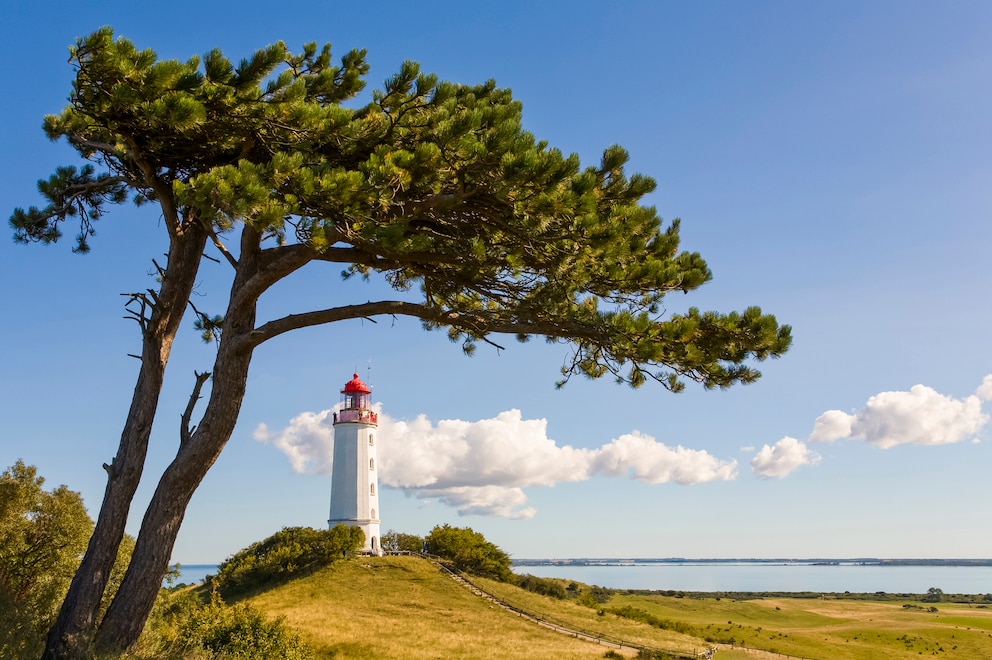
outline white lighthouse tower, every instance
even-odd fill
[[[370,408],[370,388],[355,374],[341,392],[343,408],[333,416],[334,436],[333,461],[330,507],[329,529],[339,524],[361,527],[365,535],[365,551],[381,555],[376,454],[376,444],[377,414]]]

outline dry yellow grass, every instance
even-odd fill
[[[640,594],[616,594],[605,607],[633,606],[659,618],[690,624],[692,635],[676,633],[581,606],[573,600],[555,600],[505,584],[475,578],[476,585],[517,606],[580,630],[596,631],[629,644],[689,653],[701,651],[715,642],[724,641],[752,648],[746,651],[721,645],[716,657],[726,660],[763,660],[775,657],[770,651],[819,660],[867,660],[930,657],[957,658],[992,658],[992,609],[939,602],[937,613],[895,602],[787,598],[750,600],[677,598]],[[272,616],[282,616],[323,658],[420,660],[434,658],[495,659],[602,658],[608,648],[560,634],[521,618],[469,592],[428,561],[410,556],[350,560],[252,597],[249,602]]]
[[[595,631],[621,640],[626,644],[693,654],[702,652],[710,645],[699,638],[668,630],[658,629],[630,619],[623,618],[581,605],[571,600],[565,601],[553,599],[530,592],[511,585],[481,578],[472,578],[473,582],[487,592],[526,611],[552,617],[575,629]]]
[[[602,658],[607,648],[549,631],[491,604],[472,594],[425,560],[406,557],[386,557],[343,562],[312,576],[291,582],[250,599],[251,603],[271,615],[282,616],[322,657],[349,660],[392,658],[396,660],[439,658],[494,659]]]

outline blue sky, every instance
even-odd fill
[[[794,327],[795,345],[783,359],[762,364],[763,378],[755,385],[708,392],[691,385],[679,396],[648,385],[636,391],[605,381],[572,380],[562,391],[553,386],[568,349],[537,341],[467,358],[440,333],[423,333],[412,320],[338,324],[281,337],[257,351],[240,422],[227,448],[191,502],[173,559],[185,563],[214,562],[286,525],[323,526],[328,510],[327,429],[319,422],[355,369],[371,383],[387,424],[380,435],[382,528],[421,534],[440,523],[474,527],[516,557],[992,557],[992,516],[986,479],[991,461],[992,265],[988,257],[992,236],[992,5],[986,2],[663,2],[340,3],[175,2],[153,9],[122,2],[77,3],[52,12],[37,3],[1,0],[7,91],[1,97],[0,208],[38,204],[35,181],[76,158],[64,143],[49,143],[40,128],[43,115],[62,109],[72,81],[66,47],[103,24],[163,57],[187,58],[219,46],[234,60],[280,38],[295,49],[307,41],[332,42],[337,56],[354,47],[368,48],[373,88],[410,58],[447,80],[472,84],[493,78],[523,102],[525,128],[589,164],[614,142],[629,149],[632,170],[653,176],[660,184],[649,200],[665,219],[681,217],[683,248],[702,253],[715,274],[712,283],[669,304],[727,311],[756,304]],[[50,481],[81,491],[94,516],[105,485],[101,464],[114,455],[136,374],[137,327],[123,319],[120,293],[149,287],[151,261],[165,249],[155,209],[121,206],[99,223],[91,255],[73,255],[68,243],[46,247],[0,242],[0,374],[0,464],[23,458]],[[178,442],[178,421],[196,371],[210,368],[213,349],[200,344],[189,320],[174,350],[131,529]],[[339,281],[336,268],[318,269],[289,281],[263,303],[262,316],[381,296],[382,285]],[[222,310],[225,272],[207,263],[197,305]]]

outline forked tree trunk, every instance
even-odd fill
[[[239,363],[222,375],[215,374],[211,394],[211,404],[217,399],[225,399],[221,405],[207,405],[215,414],[200,426],[165,471],[146,511],[127,573],[99,629],[95,643],[98,651],[123,652],[138,640],[160,590],[185,512],[192,495],[231,437],[245,389],[250,355],[235,360]]]
[[[253,349],[245,339],[254,328],[257,298],[261,291],[241,296],[247,280],[257,272],[256,253],[243,249],[241,254],[214,366],[210,396],[199,426],[180,447],[175,458],[163,474],[144,516],[130,564],[120,587],[98,630],[94,645],[99,652],[118,653],[127,650],[138,640],[159,592],[186,509],[192,495],[231,437],[241,408]],[[259,247],[255,238],[255,251]]]
[[[143,329],[141,364],[127,419],[116,455],[110,465],[106,465],[108,481],[100,511],[84,557],[72,581],[55,623],[49,632],[43,659],[79,658],[84,655],[93,632],[102,598],[123,536],[131,502],[141,477],[154,418],[172,345],[195,282],[207,235],[195,222],[187,228],[186,233],[173,237],[158,296]]]

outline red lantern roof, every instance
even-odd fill
[[[343,394],[370,394],[371,392],[370,388],[360,379],[357,373],[355,373],[350,381],[345,384],[344,389],[340,392]]]

